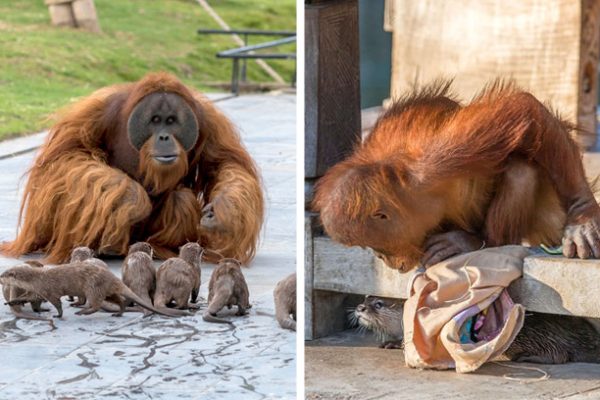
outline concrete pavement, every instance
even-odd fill
[[[595,364],[575,363],[560,365],[545,365],[505,362],[487,363],[474,373],[458,375],[454,370],[441,371],[412,369],[405,366],[403,350],[381,350],[371,334],[360,334],[354,330],[347,330],[341,333],[307,343],[305,352],[306,398],[310,400],[416,400],[505,400],[562,399],[579,400],[600,398],[600,365]]]

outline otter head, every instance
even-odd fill
[[[219,262],[219,267],[220,269],[225,271],[226,274],[233,274],[240,270],[241,268],[241,264],[239,260],[232,258],[222,258]]]
[[[149,243],[145,242],[137,242],[129,247],[128,254],[132,254],[136,252],[142,252],[148,254],[151,258],[153,255],[153,249],[151,245]]]
[[[372,296],[366,296],[364,302],[358,305],[354,311],[353,318],[360,326],[373,331],[381,335],[388,335],[398,337],[402,337],[403,333],[402,321],[403,307],[401,300]]]
[[[88,247],[82,246],[78,247],[77,247],[72,250],[71,255],[70,261],[71,263],[78,262],[82,262],[86,260],[94,257],[94,251]]]
[[[9,285],[13,286],[20,287],[26,290],[31,290],[31,282],[42,270],[38,267],[33,267],[27,264],[23,264],[10,268],[2,273],[0,276],[0,284],[5,285]]]
[[[198,243],[194,242],[189,242],[180,248],[179,255],[180,258],[188,262],[193,265],[199,265],[203,256],[204,250]]]

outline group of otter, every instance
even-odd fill
[[[191,315],[190,311],[199,310],[198,299],[201,282],[201,262],[204,250],[197,242],[190,242],[181,247],[178,257],[169,258],[156,269],[153,263],[153,249],[148,242],[139,242],[130,246],[121,270],[122,280],[115,276],[104,261],[94,257],[93,251],[86,247],[77,247],[72,251],[69,263],[55,266],[45,266],[37,261],[29,261],[8,269],[0,275],[0,282],[3,286],[3,295],[12,312],[19,318],[48,321],[53,325],[51,320],[23,311],[22,307],[29,302],[34,312],[50,311],[40,306],[43,301],[51,303],[57,310],[56,319],[63,316],[61,297],[68,296],[72,306],[82,308],[74,314],[87,315],[102,310],[113,312],[113,316],[120,316],[126,311],[140,311],[147,315],[155,313],[171,317]],[[237,306],[237,316],[245,315],[250,307],[248,287],[238,260],[230,258],[222,258],[213,272],[209,284],[208,304],[202,316],[206,322],[226,323],[233,326],[233,322],[217,317],[217,313],[225,307]],[[275,298],[277,318],[282,327],[295,330],[295,274],[280,282],[275,290]],[[293,279],[293,295],[290,284]]]

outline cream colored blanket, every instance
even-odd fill
[[[406,365],[414,368],[455,369],[460,373],[473,372],[487,361],[503,353],[512,342],[523,325],[524,309],[521,305],[512,302],[505,288],[522,274],[523,258],[529,254],[527,248],[520,246],[505,246],[476,251],[451,258],[416,274],[409,289],[411,294],[404,307],[404,336]]]

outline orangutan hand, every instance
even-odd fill
[[[578,257],[582,259],[593,258],[597,259],[600,258],[600,218],[591,218],[584,223],[567,225],[565,229],[562,241],[563,251],[563,256],[570,258]]]
[[[427,239],[424,246],[425,252],[421,260],[423,266],[428,267],[436,264],[444,260],[457,255],[477,250],[483,248],[485,242],[476,236],[461,230],[456,230],[438,234],[434,234]]]

